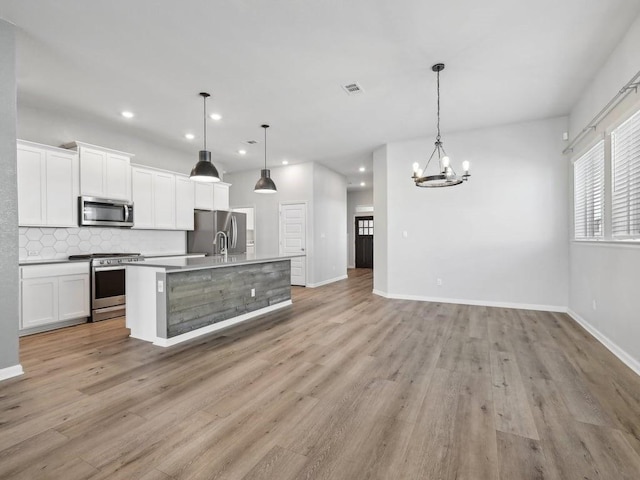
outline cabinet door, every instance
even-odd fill
[[[194,182],[187,177],[176,176],[176,230],[194,230]]]
[[[112,153],[108,153],[106,163],[106,197],[110,199],[131,200],[131,169],[129,157]]]
[[[21,298],[22,302],[21,315],[21,326],[23,329],[56,322],[58,319],[58,279],[54,277],[39,278],[22,280],[21,285]]]
[[[55,152],[47,152],[46,171],[46,222],[47,226],[68,227],[78,226],[77,208],[78,202],[78,160],[75,154],[67,154]]]
[[[59,283],[58,290],[59,294],[58,307],[58,318],[60,321],[86,317],[90,316],[90,308],[89,303],[90,299],[89,278],[88,274],[80,275],[68,275],[59,277],[58,281]]]
[[[106,186],[106,169],[107,153],[102,151],[85,147],[79,148],[80,168],[80,187],[81,195],[86,196],[103,197],[107,197]]]
[[[132,192],[134,207],[134,228],[145,228],[149,229],[154,227],[154,196],[153,192],[154,172],[144,169],[132,168]]]
[[[24,226],[41,226],[46,225],[46,205],[45,201],[46,189],[46,154],[45,150],[23,145],[18,145],[17,150],[17,174],[18,208],[19,225]]]
[[[176,228],[176,202],[175,175],[170,173],[156,172],[154,175],[154,222],[155,228],[160,229],[172,230]]]
[[[213,184],[210,183],[194,182],[195,196],[195,208],[203,210],[214,210],[214,191]]]
[[[214,210],[229,210],[229,185],[225,184],[215,183],[213,185],[214,191],[213,193],[214,197],[213,204]]]

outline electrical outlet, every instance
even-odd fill
[[[251,291],[251,297],[255,297],[255,288],[252,288]]]
[[[28,252],[28,256],[38,256],[39,252],[34,250],[29,250]]]
[[[443,280],[441,278],[437,278],[436,282],[437,286],[442,286],[443,284]]]
[[[164,291],[164,282],[162,280],[158,280],[157,285],[157,289],[159,293],[163,293]]]
[[[597,303],[595,299],[593,300],[592,301],[592,308],[593,310],[597,310]]]

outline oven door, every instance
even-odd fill
[[[114,314],[108,317],[119,316],[118,311],[122,315],[125,308],[126,300],[125,279],[126,267],[123,265],[116,266],[94,267],[92,273],[92,314],[96,318],[96,311],[111,312]]]

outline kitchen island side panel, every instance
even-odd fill
[[[257,264],[248,264],[200,270],[167,272],[166,278],[167,330],[167,338],[171,338],[200,328],[283,302],[291,300],[290,269],[290,259]],[[251,296],[251,289],[255,289],[255,297]]]

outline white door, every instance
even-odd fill
[[[79,275],[67,275],[59,277],[59,285],[58,290],[59,294],[58,307],[58,316],[59,320],[66,320],[87,317],[91,314],[89,305],[90,297],[89,274],[81,274]]]
[[[281,205],[280,210],[281,215],[280,224],[280,246],[282,254],[302,253],[306,254],[306,204],[300,203],[298,204],[287,204]],[[306,257],[291,258],[291,284],[294,285],[306,286]]]

